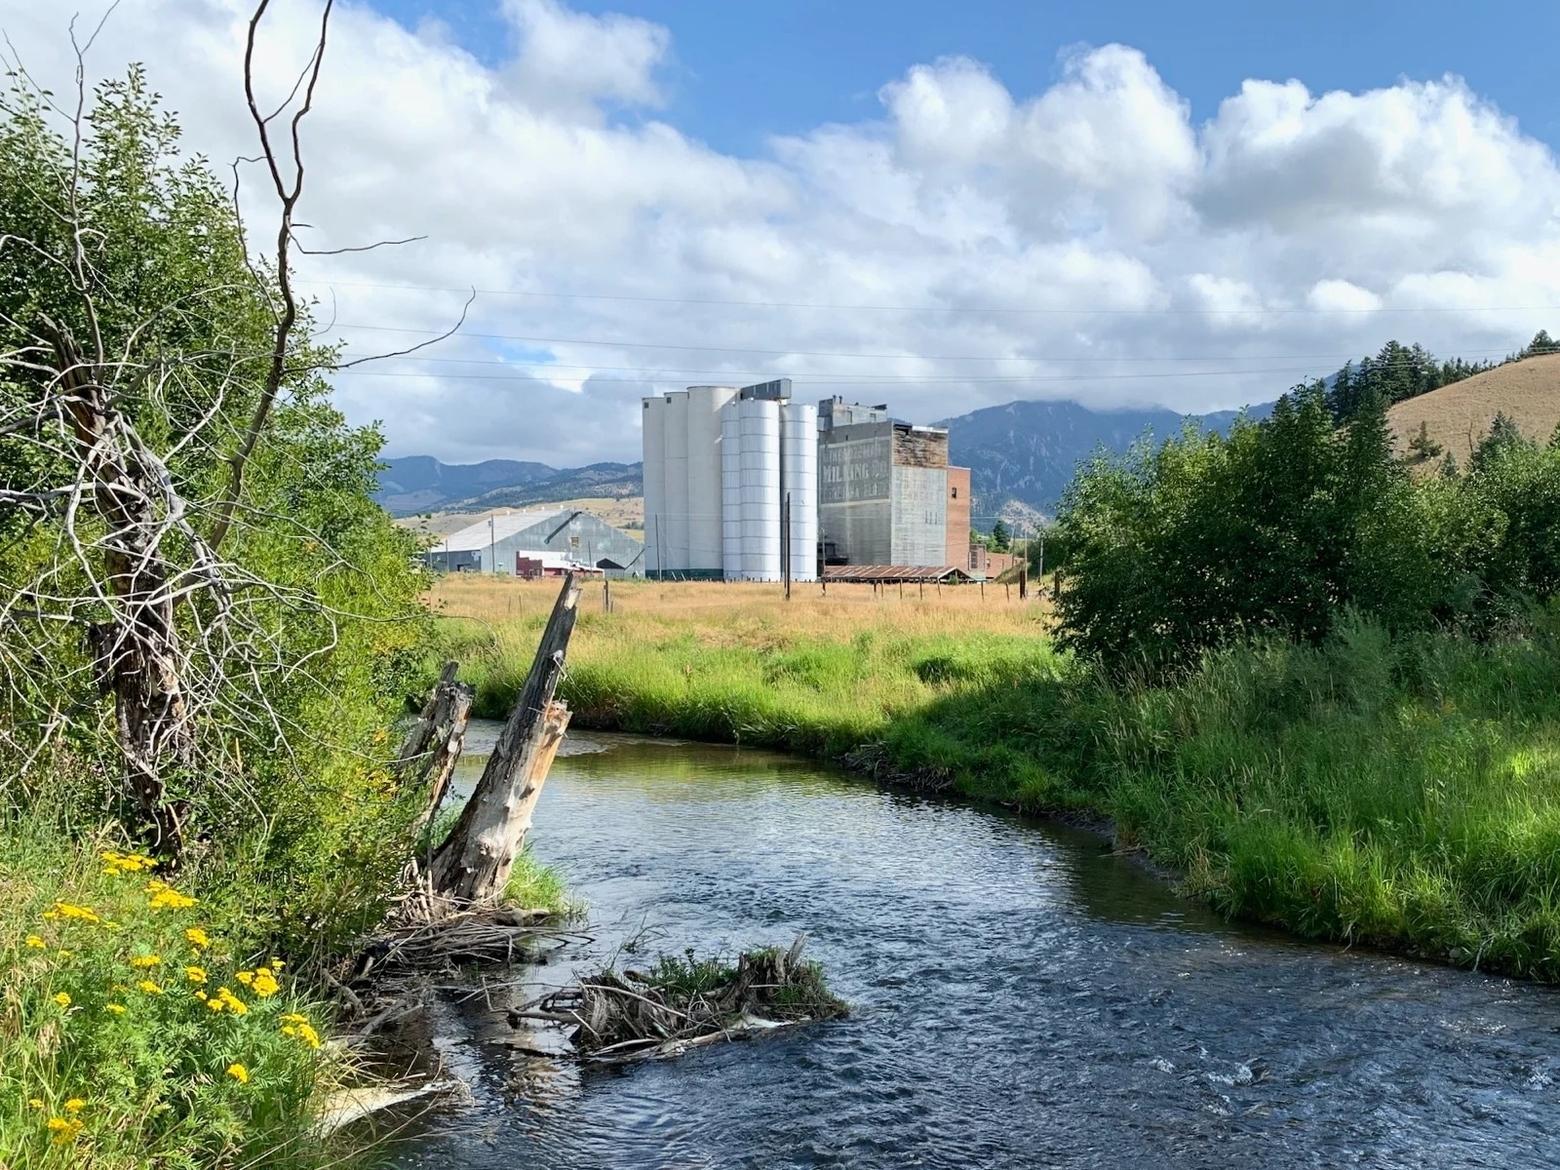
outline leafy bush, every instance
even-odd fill
[[[1269,420],[1237,422],[1228,437],[1191,430],[1160,447],[1141,446],[1125,461],[1101,460],[1084,470],[1065,498],[1059,525],[1068,549],[1066,580],[1058,601],[1061,643],[1116,668],[1158,670],[1194,662],[1202,652],[1232,637],[1269,633],[1315,642],[1326,634],[1347,607],[1368,615],[1394,633],[1452,623],[1483,634],[1508,626],[1531,598],[1543,599],[1560,590],[1560,446],[1542,448],[1506,430],[1491,434],[1467,476],[1414,479],[1393,455],[1380,400],[1358,407],[1346,429],[1335,430],[1321,389],[1313,386],[1281,399]]]

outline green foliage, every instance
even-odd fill
[[[1380,398],[1357,405],[1349,426],[1336,431],[1319,386],[1282,398],[1268,420],[1236,423],[1228,438],[1192,431],[1158,448],[1142,446],[1123,462],[1101,461],[1084,470],[1065,498],[1058,526],[1068,544],[1067,580],[1058,602],[1061,643],[1119,670],[1181,666],[1229,638],[1269,633],[1316,642],[1330,630],[1342,608],[1350,605],[1399,633],[1451,622],[1486,632],[1514,619],[1525,595],[1545,599],[1557,590],[1554,550],[1560,546],[1560,511],[1554,496],[1560,453],[1527,442],[1501,419],[1476,454],[1470,476],[1412,480],[1393,457]]]
[[[222,554],[269,587],[242,591],[246,620],[262,634],[228,657],[196,655],[190,670],[225,687],[224,700],[198,711],[202,759],[221,762],[173,779],[212,867],[227,868],[237,902],[291,943],[319,949],[364,927],[400,864],[399,850],[414,802],[400,800],[384,767],[395,747],[386,728],[411,688],[425,626],[416,600],[426,581],[412,566],[413,542],[372,502],[382,438],[375,429],[348,427],[318,372],[333,356],[313,345],[306,311],[289,356],[290,375],[246,475],[244,506]],[[279,297],[271,274],[251,271],[230,196],[205,160],[180,158],[178,129],[136,68],[124,80],[104,82],[90,107],[75,200],[87,230],[81,237],[99,332],[108,351],[149,374],[115,387],[115,401],[167,465],[196,525],[207,523],[228,481],[228,461],[257,402]],[[45,315],[86,339],[93,328],[66,264],[76,239],[58,207],[71,164],[71,146],[49,123],[36,97],[19,88],[0,101],[0,237],[13,236],[0,250],[0,351],[23,345]],[[74,720],[23,775],[0,757],[19,800],[60,785],[75,822],[94,827],[119,798],[112,707],[93,684],[79,623],[44,623],[42,630],[0,630],[9,663],[46,638],[51,669],[12,675],[0,719],[29,732],[40,727],[31,710],[71,710]],[[18,508],[0,517],[1,589],[21,590],[57,552],[61,515],[23,516]],[[71,483],[76,468],[26,434],[0,434],[0,475],[19,484]],[[46,391],[46,375],[10,365],[0,371],[0,404],[21,409]],[[186,635],[211,617],[208,604],[193,600],[178,611]],[[61,590],[84,585],[66,575]]]
[[[302,996],[279,962],[268,958],[248,925],[182,892],[198,885],[199,875],[183,875],[175,888],[157,880],[149,859],[72,840],[45,816],[12,817],[0,827],[0,1144],[10,1167],[186,1168],[253,1165],[299,1168],[337,1164],[345,1151],[341,1144],[309,1136],[320,1095],[349,1070],[318,1039],[328,1013]]]
[[[1004,520],[997,518],[992,527],[989,540],[990,548],[994,551],[1004,552],[1009,550],[1011,539],[1010,529]]]
[[[1408,447],[1413,453],[1413,458],[1418,462],[1423,462],[1436,457],[1444,452],[1444,446],[1431,438],[1429,434],[1427,421],[1422,420],[1419,429],[1409,440]]]

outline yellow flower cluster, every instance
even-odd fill
[[[161,956],[156,954],[148,954],[132,957],[129,961],[131,966],[138,969],[146,969],[158,966],[162,961]]]
[[[161,880],[154,879],[146,885],[146,893],[150,895],[149,905],[153,909],[185,909],[197,905],[197,899],[176,890]]]
[[[240,1063],[234,1062],[227,1067],[226,1074],[241,1084],[247,1084],[249,1080],[249,1073],[246,1067]]]
[[[143,979],[137,983],[137,989],[145,994],[154,995],[159,995],[163,993],[163,988],[155,982],[149,979]]]
[[[103,875],[112,877],[127,873],[134,874],[153,870],[157,863],[152,858],[139,854],[127,854],[105,849],[101,855],[104,864]]]
[[[208,977],[206,970],[199,966],[190,965],[184,968],[186,979],[190,982],[196,984],[206,984]]]
[[[48,920],[57,920],[61,919],[82,921],[91,924],[100,924],[103,920],[94,911],[87,907],[65,902],[56,902],[51,910],[44,913],[43,917]]]
[[[225,1010],[239,1016],[245,1015],[249,1010],[249,1006],[226,987],[220,987],[214,996],[206,997],[204,993],[197,992],[197,998],[204,999],[209,1009],[216,1014]]]
[[[51,1117],[47,1123],[47,1127],[51,1134],[53,1142],[60,1145],[74,1144],[84,1127],[84,1122],[78,1118]]]
[[[27,936],[25,940],[25,945],[30,948],[37,949],[43,949],[46,945],[45,941],[38,935],[33,934]]]
[[[235,973],[235,978],[261,998],[269,998],[281,990],[271,966],[262,966],[252,971],[242,970]],[[272,962],[277,966],[282,965],[273,959]]]
[[[282,1016],[280,1031],[285,1036],[299,1038],[312,1049],[320,1048],[320,1038],[306,1016],[296,1013],[287,1013]]]
[[[186,929],[184,933],[186,940],[197,949],[208,949],[211,944],[210,939],[206,932],[200,927],[192,927]]]

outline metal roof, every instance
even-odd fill
[[[491,521],[484,519],[456,532],[433,546],[433,551],[466,552],[480,551],[521,531],[572,513],[567,509],[535,509],[494,516]]]
[[[915,583],[919,582],[932,583],[942,581],[969,581],[973,579],[967,571],[957,566],[857,565],[825,565],[823,571],[825,581],[867,583],[900,582]]]

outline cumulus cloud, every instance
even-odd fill
[[[450,322],[471,286],[479,290],[466,333],[427,354],[340,376],[337,393],[353,419],[384,419],[393,453],[429,452],[451,460],[504,456],[562,463],[638,457],[638,395],[690,383],[792,376],[810,393],[886,401],[919,422],[1021,397],[1071,397],[1095,406],[1153,401],[1192,411],[1261,400],[1398,335],[1446,354],[1499,355],[1560,316],[1522,307],[1560,304],[1560,174],[1551,151],[1455,78],[1412,81],[1365,93],[1311,93],[1301,81],[1249,80],[1202,125],[1139,50],[1120,45],[1070,49],[1043,92],[1016,95],[982,64],[962,57],[912,64],[882,85],[877,116],[776,139],[756,157],[731,157],[700,142],[661,113],[676,31],[636,18],[575,12],[557,0],[494,0],[510,40],[478,60],[437,27],[409,30],[361,2],[337,8],[317,109],[304,134],[310,168],[303,211],[319,248],[427,233],[426,243],[352,256],[299,258],[300,275],[321,301],[319,317],[358,354],[405,345]],[[187,145],[222,163],[253,148],[238,81],[246,8],[239,0],[144,0],[113,15],[88,64],[99,77],[140,59],[185,124]],[[0,0],[0,23],[32,72],[63,89],[72,68],[63,15],[31,0]],[[317,6],[304,0],[280,0],[265,27],[262,85],[279,101],[309,54]],[[256,223],[269,213],[257,173],[248,174],[243,202]]]

